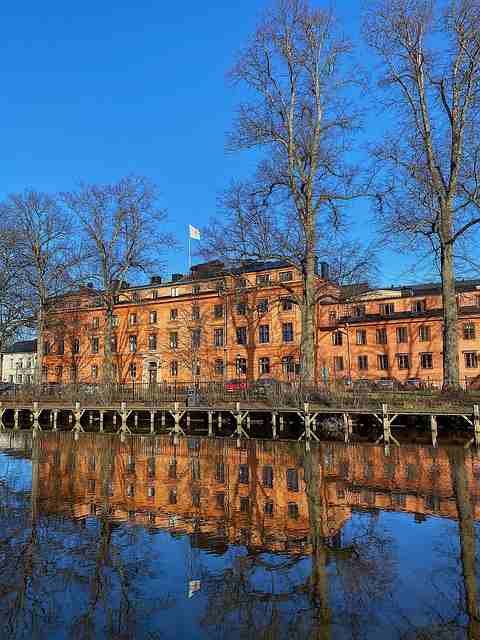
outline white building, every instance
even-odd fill
[[[1,381],[19,384],[27,384],[33,382],[33,378],[37,354],[37,340],[29,340],[27,341],[20,341],[13,344],[1,354]]]

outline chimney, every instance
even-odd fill
[[[182,279],[183,278],[183,274],[179,273],[173,273],[172,276],[171,280],[172,282],[176,282]]]
[[[162,277],[157,275],[151,277],[150,282],[152,284],[161,284],[162,280]]]
[[[322,261],[321,263],[320,261],[320,275],[322,279],[329,280],[330,273],[329,272],[329,264],[326,262]]]

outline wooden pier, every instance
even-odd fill
[[[305,402],[301,407],[270,407],[259,404],[235,402],[217,404],[213,406],[188,406],[184,403],[174,402],[148,406],[143,403],[132,403],[122,402],[108,406],[91,403],[82,404],[78,401],[72,404],[47,402],[19,403],[9,401],[0,403],[0,431],[30,429],[34,432],[46,430],[67,430],[77,433],[83,432],[116,433],[121,437],[133,433],[169,433],[176,439],[193,433],[192,423],[202,422],[202,426],[211,437],[218,435],[227,424],[233,426],[232,436],[239,440],[250,437],[252,420],[262,420],[262,437],[278,439],[284,430],[286,422],[294,420],[301,426],[298,440],[305,440],[307,448],[312,440],[320,440],[326,418],[334,418],[343,431],[344,442],[349,442],[356,424],[368,416],[379,424],[381,432],[377,442],[387,446],[400,444],[391,431],[398,425],[397,420],[402,417],[428,418],[433,446],[437,446],[438,432],[438,418],[460,418],[471,435],[465,447],[480,446],[480,409],[478,404],[470,406],[423,409],[390,406],[384,403],[376,407],[334,407]],[[147,429],[139,429],[139,422],[147,425]]]

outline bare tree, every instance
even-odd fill
[[[41,380],[44,351],[44,340],[47,309],[51,299],[65,291],[71,286],[70,271],[77,263],[78,255],[75,250],[74,234],[70,218],[60,205],[56,197],[31,190],[11,195],[0,206],[0,214],[14,228],[15,240],[16,274],[19,297],[26,313],[31,319],[37,330],[37,358],[34,379],[37,384]]]
[[[444,323],[443,354],[444,386],[459,386],[459,372],[457,322],[458,317],[455,292],[454,251],[456,243],[480,221],[480,141],[478,132],[480,124],[479,102],[480,62],[480,8],[476,0],[381,0],[369,4],[365,22],[366,39],[381,60],[379,85],[384,92],[389,128],[382,143],[375,148],[374,155],[384,170],[384,194],[377,202],[385,233],[402,238],[410,248],[428,245],[438,258],[441,276]]]
[[[159,257],[167,242],[171,245],[173,240],[164,232],[165,212],[158,206],[158,193],[156,188],[146,177],[128,176],[113,184],[101,185],[85,184],[76,191],[62,194],[63,201],[79,222],[83,231],[86,255],[84,263],[84,277],[90,280],[96,287],[100,301],[105,311],[104,334],[104,361],[103,378],[105,382],[112,382],[114,369],[112,347],[115,326],[114,309],[120,294],[127,284],[127,278],[161,268]]]
[[[231,150],[259,148],[265,152],[252,181],[233,185],[223,202],[223,215],[216,223],[217,237],[224,236],[229,227],[232,253],[236,258],[281,259],[300,269],[303,283],[302,291],[296,294],[301,316],[301,377],[304,382],[313,382],[315,367],[314,327],[316,301],[316,284],[315,269],[319,238],[331,222],[338,223],[341,205],[355,195],[354,185],[358,170],[346,162],[352,136],[359,123],[358,114],[344,97],[344,92],[352,83],[345,71],[351,50],[349,42],[336,35],[332,12],[311,8],[307,0],[279,0],[259,26],[254,36],[240,55],[230,74],[232,80],[246,89],[247,100],[239,106],[237,118],[228,142]]]
[[[0,229],[0,377],[3,371],[3,354],[5,347],[23,332],[28,321],[22,298],[19,293],[18,271],[15,240],[16,236],[15,230],[6,221]]]

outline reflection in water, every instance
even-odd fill
[[[116,436],[86,434],[44,433],[32,441],[23,433],[1,436],[4,453],[0,458],[0,620],[9,637],[154,638],[210,637],[267,638],[394,638],[480,637],[476,559],[480,505],[480,461],[475,453],[463,449],[407,446],[386,450],[373,445],[321,443],[306,451],[303,443],[248,440],[240,450],[232,440],[187,437],[175,444],[170,437],[129,437],[123,442]],[[454,550],[454,566],[447,566],[447,545]],[[435,606],[442,595],[442,611]]]

